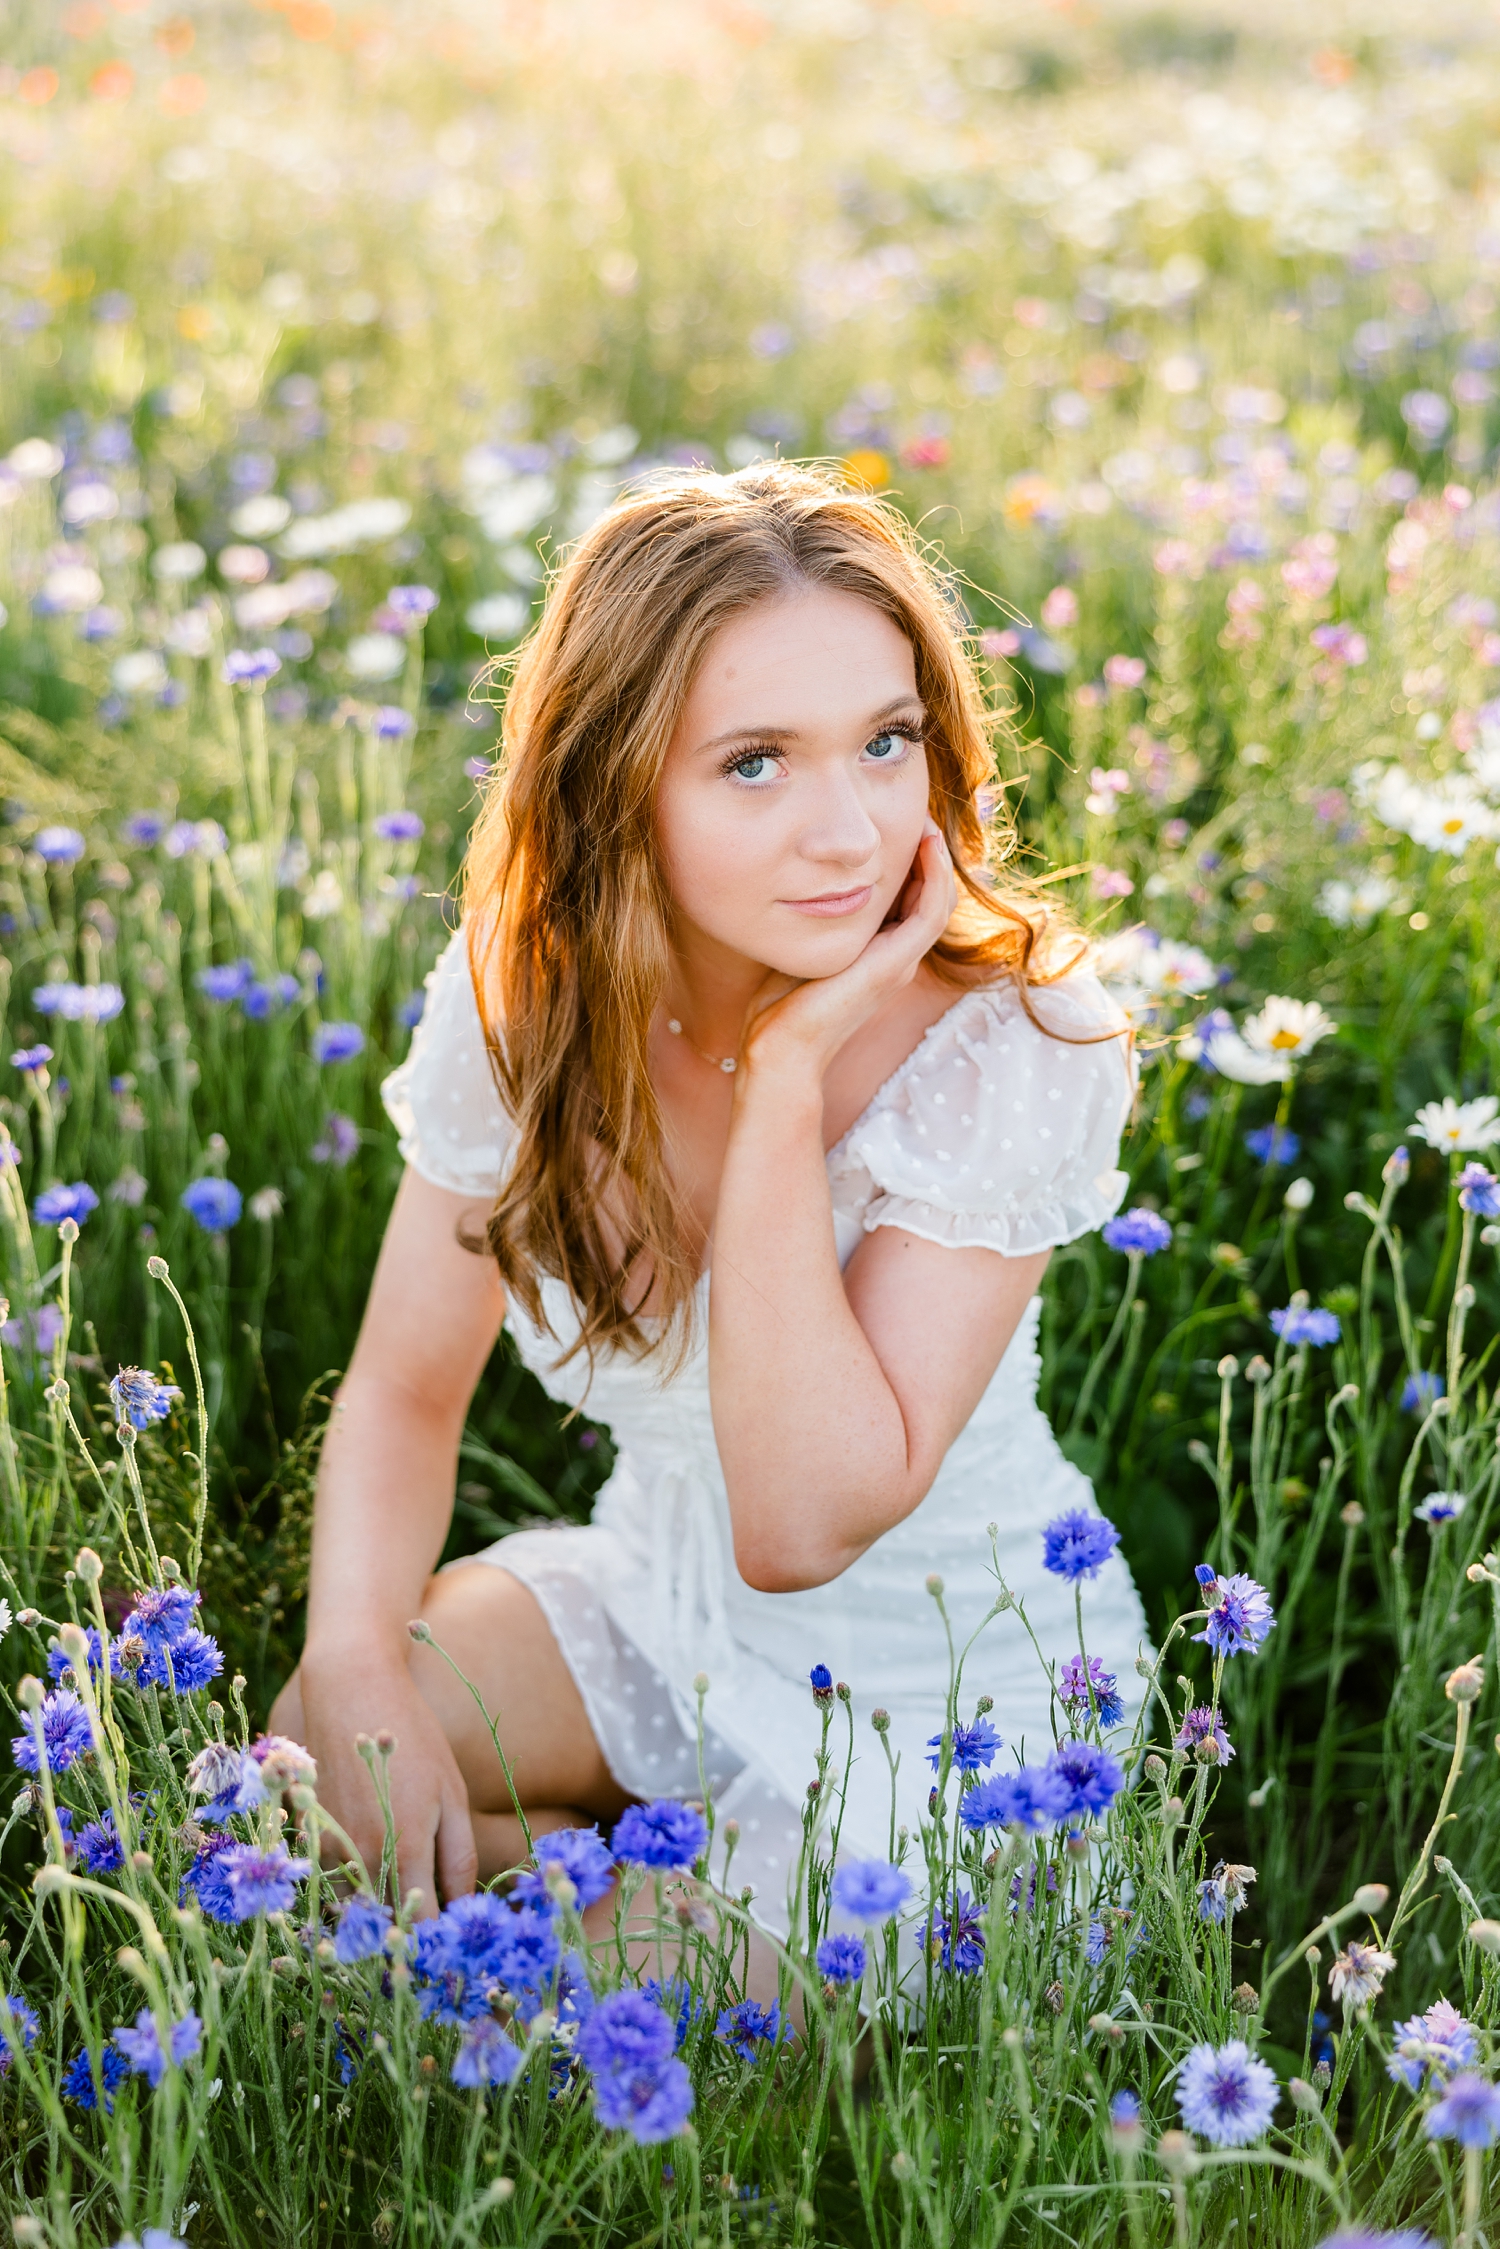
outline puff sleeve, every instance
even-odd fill
[[[1079,973],[1027,994],[1046,1031],[1030,1018],[1013,983],[970,993],[936,1023],[833,1153],[835,1203],[860,1208],[864,1229],[895,1225],[947,1247],[988,1247],[1018,1257],[1058,1246],[1097,1228],[1117,1209],[1129,1181],[1118,1167],[1119,1141],[1133,1095],[1133,1063],[1125,1035],[1126,1020],[1093,977]]]
[[[382,1082],[381,1093],[406,1163],[434,1185],[481,1200],[492,1200],[498,1191],[514,1137],[495,1084],[469,971],[464,931],[456,932],[426,980],[427,1001],[406,1060]]]

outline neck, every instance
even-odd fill
[[[681,1019],[695,1043],[716,1056],[735,1054],[748,1006],[768,974],[766,967],[694,932],[680,933],[674,944],[674,957],[665,995],[667,1010]]]

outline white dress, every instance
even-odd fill
[[[1090,1482],[1064,1458],[1036,1401],[1038,1300],[1033,1299],[991,1381],[921,1504],[830,1585],[781,1595],[755,1591],[739,1577],[709,1403],[706,1274],[699,1286],[699,1340],[679,1374],[664,1385],[650,1364],[621,1354],[556,1367],[559,1346],[511,1304],[506,1321],[520,1355],[554,1397],[609,1425],[617,1462],[587,1525],[518,1530],[471,1559],[508,1570],[531,1590],[550,1622],[612,1774],[633,1796],[700,1798],[694,1675],[707,1674],[705,1768],[717,1815],[715,1874],[721,1874],[725,1821],[740,1825],[729,1884],[754,1886],[756,1916],[782,1934],[820,1729],[808,1671],[821,1662],[852,1690],[855,1758],[843,1820],[841,1853],[886,1858],[897,1823],[915,1831],[931,1785],[927,1743],[942,1724],[949,1662],[943,1623],[925,1582],[936,1572],[960,1648],[991,1607],[997,1593],[986,1526],[997,1522],[1000,1568],[1048,1656],[1060,1663],[1077,1650],[1072,1586],[1042,1569],[1042,1526],[1064,1509],[1092,1506]],[[1117,1208],[1127,1181],[1115,1164],[1131,1091],[1121,1040],[1071,1044],[1037,1030],[1009,981],[959,998],[881,1088],[827,1158],[837,1251],[845,1264],[865,1231],[893,1224],[933,1242],[1021,1256],[1068,1242],[1095,1228]],[[510,1129],[492,1077],[460,932],[428,979],[428,1003],[408,1058],[382,1088],[407,1163],[440,1188],[492,1199],[505,1166]],[[1054,1742],[1049,1687],[1020,1620],[1004,1613],[987,1626],[966,1664],[961,1716],[986,1692],[1010,1756],[1045,1753]],[[1139,1706],[1144,1617],[1125,1563],[1117,1554],[1082,1591],[1086,1650],[1116,1672],[1129,1719]],[[1031,997],[1036,1012],[1076,1038],[1120,1021],[1094,979],[1078,974]],[[578,1332],[566,1287],[549,1279],[542,1293],[557,1338]],[[894,1802],[886,1756],[870,1720],[877,1707],[890,1713],[889,1744],[900,1761]],[[842,1770],[847,1721],[838,1706],[832,1740]]]

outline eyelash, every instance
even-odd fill
[[[721,778],[734,779],[739,766],[756,758],[782,762],[786,752],[770,744],[758,745],[752,744],[726,758],[720,767]],[[905,742],[909,748],[920,747],[925,739],[922,728],[914,722],[892,724],[878,729],[868,740],[873,741],[886,735]],[[740,786],[753,789],[761,787],[763,783],[750,781],[740,776]],[[900,764],[906,761],[902,758],[892,761],[880,761]]]

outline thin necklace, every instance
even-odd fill
[[[708,1053],[686,1034],[682,1022],[674,1017],[668,1017],[667,1022],[668,1032],[677,1037],[683,1037],[694,1052],[711,1065],[726,1075],[734,1074],[737,1068],[737,1061],[734,1056],[718,1057]]]

